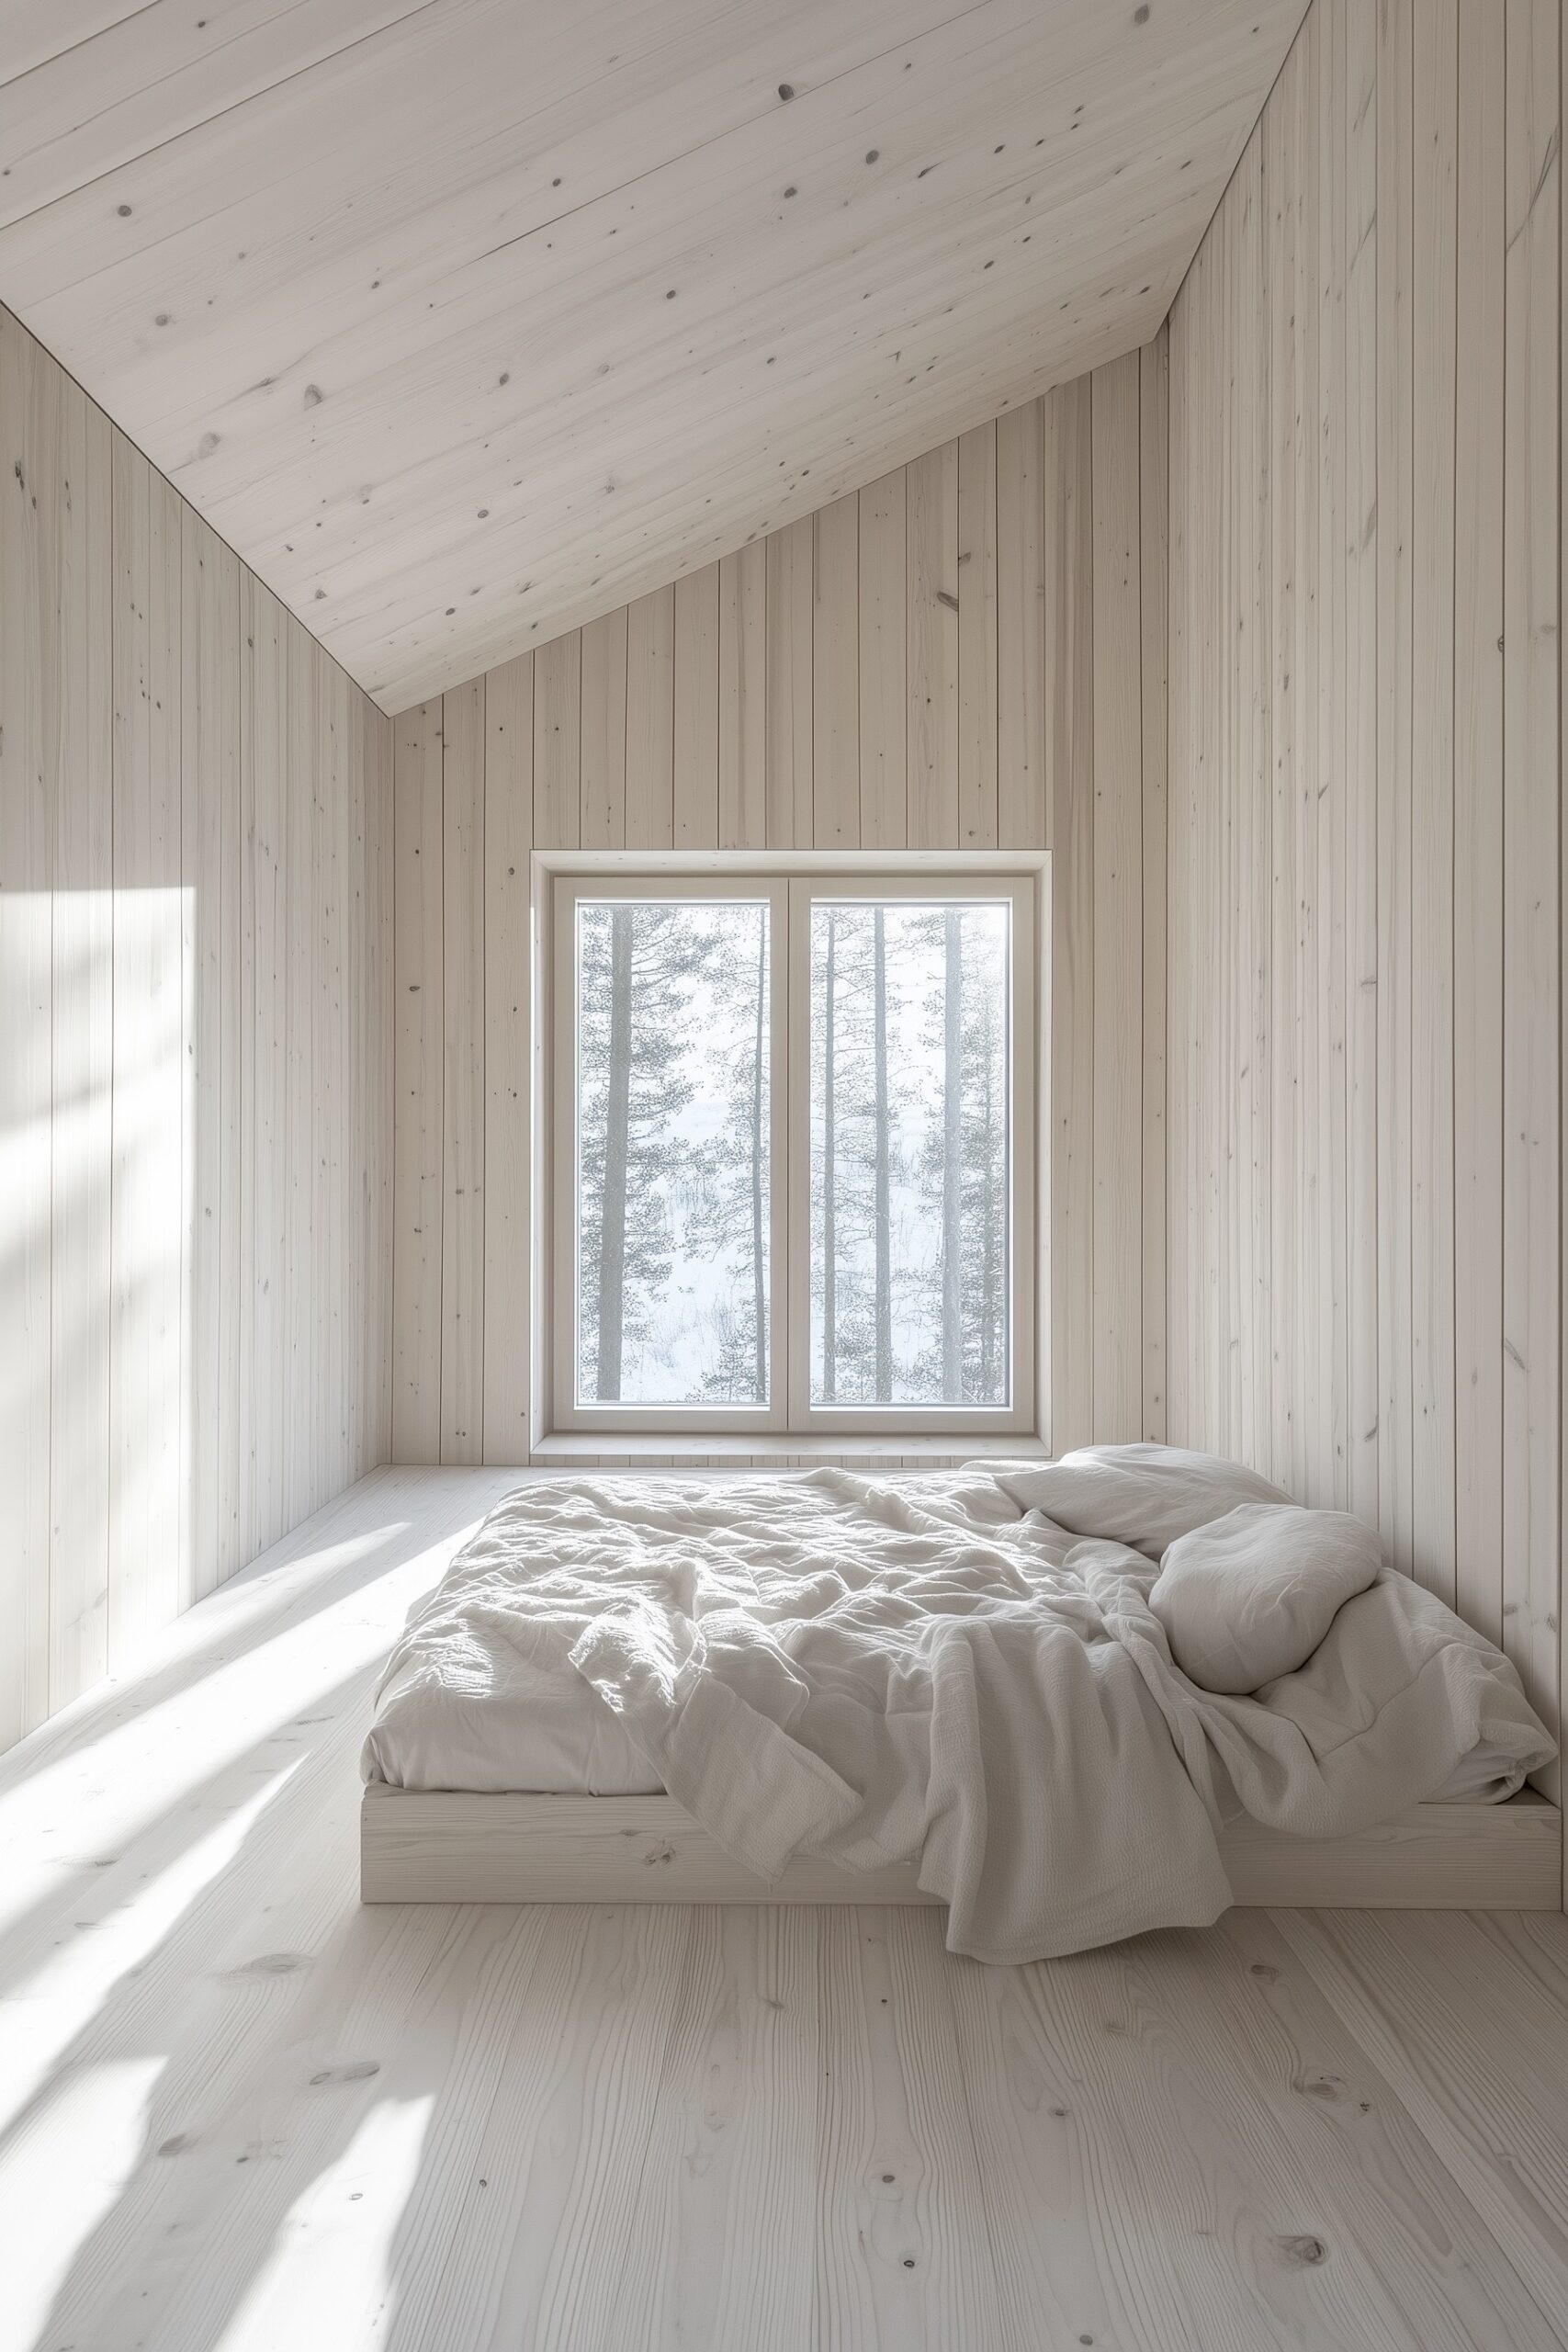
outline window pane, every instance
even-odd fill
[[[1010,1395],[1010,908],[1007,902],[815,901],[811,912],[811,1400],[814,1405],[1007,1406]]]
[[[578,1401],[655,1405],[762,1405],[768,1403],[769,1170],[769,910],[766,901],[579,900],[577,944],[578,1142],[577,1159]]]

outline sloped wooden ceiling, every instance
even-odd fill
[[[1139,344],[1159,324],[1299,23],[1304,0],[0,0],[0,295],[386,709],[400,709],[811,509],[1008,405]]]

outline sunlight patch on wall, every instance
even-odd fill
[[[189,1477],[189,1400],[186,1384],[193,1115],[194,890],[174,885],[139,889],[65,891],[0,890],[0,1484],[10,1503],[0,1527],[0,1581],[9,1635],[0,1653],[0,1721],[16,1729],[37,1722],[85,1679],[123,1663],[172,1611],[181,1557],[182,1500]]]

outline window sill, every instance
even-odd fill
[[[818,1463],[933,1468],[982,1459],[1046,1458],[1048,1449],[1039,1437],[1021,1434],[944,1436],[891,1433],[790,1436],[774,1433],[604,1432],[577,1430],[549,1433],[533,1443],[530,1459],[534,1464],[589,1466],[706,1467],[768,1465],[806,1467]]]

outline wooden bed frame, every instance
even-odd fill
[[[696,1821],[667,1795],[628,1797],[407,1792],[374,1782],[366,1788],[361,1813],[361,1902],[931,1904],[908,1866],[866,1874],[809,1859],[798,1860],[772,1885],[736,1864]],[[1300,1840],[1245,1822],[1225,1832],[1222,1847],[1238,1905],[1557,1910],[1562,1899],[1562,1817],[1559,1808],[1528,1790],[1503,1806],[1431,1803],[1355,1837],[1332,1840]]]

